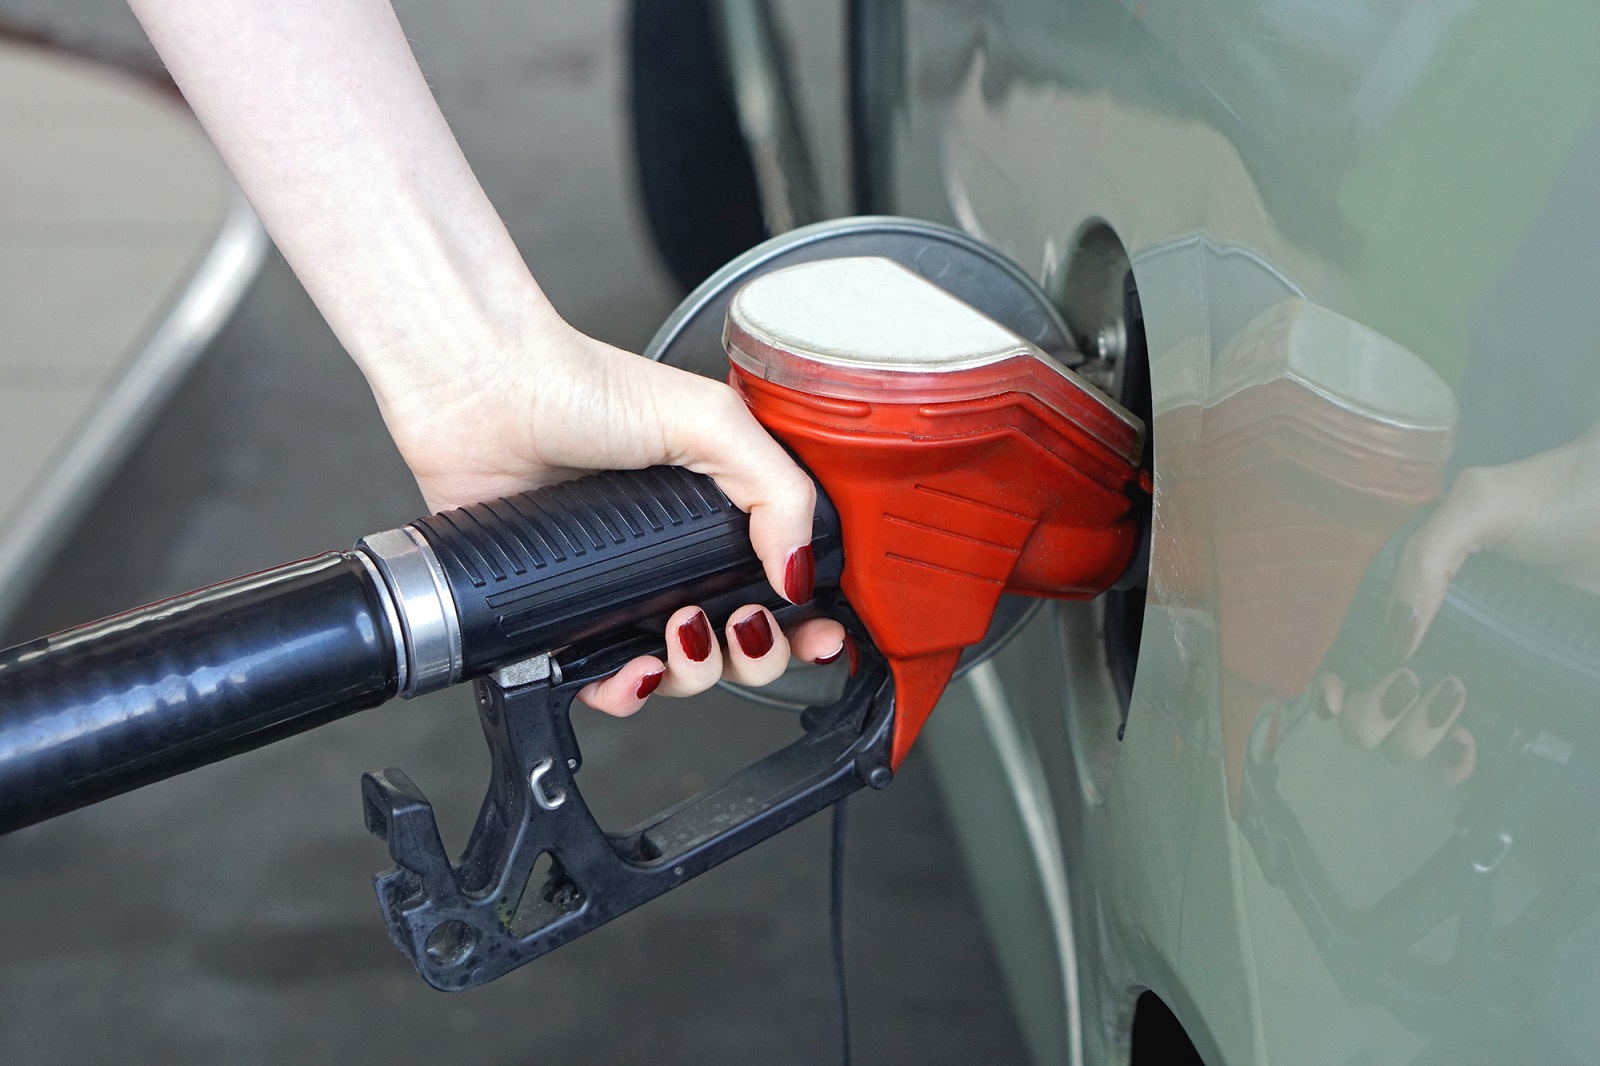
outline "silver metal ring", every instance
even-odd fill
[[[400,694],[408,698],[445,687],[460,680],[463,664],[459,618],[443,568],[424,536],[409,526],[374,534],[363,539],[357,546],[370,555],[385,579],[397,607],[404,635],[408,662],[407,681]]]
[[[404,692],[407,686],[408,674],[407,640],[394,597],[385,578],[368,552],[359,550],[352,552],[370,575],[383,607],[396,655],[397,691]]]

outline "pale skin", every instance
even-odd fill
[[[461,506],[565,479],[587,470],[676,465],[709,475],[750,518],[751,540],[775,589],[786,596],[785,573],[792,554],[808,544],[815,498],[812,483],[725,384],[659,365],[590,338],[564,323],[540,290],[470,168],[432,97],[388,0],[130,0],[131,7],[284,256],[371,386],[383,418],[431,510]],[[665,661],[644,655],[579,694],[588,705],[617,716],[636,712],[651,689],[679,697],[703,691],[723,675],[746,684],[768,684],[783,672],[790,657],[827,662],[841,653],[845,634],[837,622],[815,618],[784,634],[764,607],[747,604],[727,620],[725,647],[712,639],[703,660],[694,659],[699,607],[684,607],[667,622]],[[760,650],[758,614],[766,614],[771,648]]]

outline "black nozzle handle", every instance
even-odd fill
[[[605,472],[523,494],[433,515],[412,524],[432,551],[447,583],[459,632],[459,667],[453,680],[481,676],[507,664],[609,634],[660,626],[673,611],[688,604],[702,604],[715,622],[746,602],[780,607],[785,603],[772,589],[749,540],[749,518],[724,495],[711,478],[672,466]],[[843,561],[837,512],[819,489],[812,534],[818,584],[837,583]]]
[[[396,694],[399,666],[382,583],[355,552],[332,552],[189,593],[0,652],[0,832],[7,832],[379,704]]]

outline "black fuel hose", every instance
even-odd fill
[[[746,602],[782,608],[749,541],[748,518],[706,476],[662,466],[642,471],[612,472],[423,518],[406,527],[367,537],[354,551],[331,553],[250,575],[0,652],[0,834],[406,695],[427,692],[574,644],[657,634],[672,610],[697,602],[717,621]],[[817,585],[836,584],[843,563],[837,514],[820,490],[813,530]]]
[[[376,582],[354,552],[332,552],[189,593],[0,652],[0,832],[7,832],[382,703],[396,693],[398,656]]]

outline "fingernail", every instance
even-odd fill
[[[1429,726],[1436,728],[1441,727],[1456,713],[1464,702],[1465,690],[1463,683],[1458,679],[1451,676],[1431,696],[1426,713],[1426,720]]]
[[[1391,720],[1398,718],[1416,699],[1420,686],[1416,678],[1408,671],[1402,671],[1393,679],[1385,690],[1380,702],[1380,710],[1385,718]]]
[[[1464,759],[1467,753],[1466,745],[1457,736],[1448,736],[1440,745],[1439,752],[1445,763],[1446,767],[1455,767]]]
[[[793,603],[798,604],[810,601],[814,593],[815,566],[813,549],[809,544],[791,552],[785,565],[784,582],[785,596]]]
[[[665,670],[657,670],[641,677],[636,690],[636,699],[645,699],[657,689],[664,677]]]
[[[847,654],[849,673],[851,677],[855,676],[859,669],[860,660],[859,649],[857,644],[853,637],[847,634],[845,638],[844,649]]]
[[[759,610],[733,626],[734,634],[742,651],[749,658],[761,658],[773,648],[773,633],[765,612]]]
[[[1408,605],[1396,601],[1391,603],[1387,613],[1386,624],[1386,637],[1390,652],[1396,662],[1404,661],[1411,654],[1416,635],[1419,615],[1416,610]]]
[[[819,657],[813,660],[814,664],[819,665],[828,665],[838,660],[845,649],[845,644],[842,642],[839,648],[832,653],[825,656]]]
[[[706,661],[711,652],[712,634],[708,619],[703,611],[696,611],[692,617],[678,627],[678,636],[683,649],[688,658],[697,663]]]

